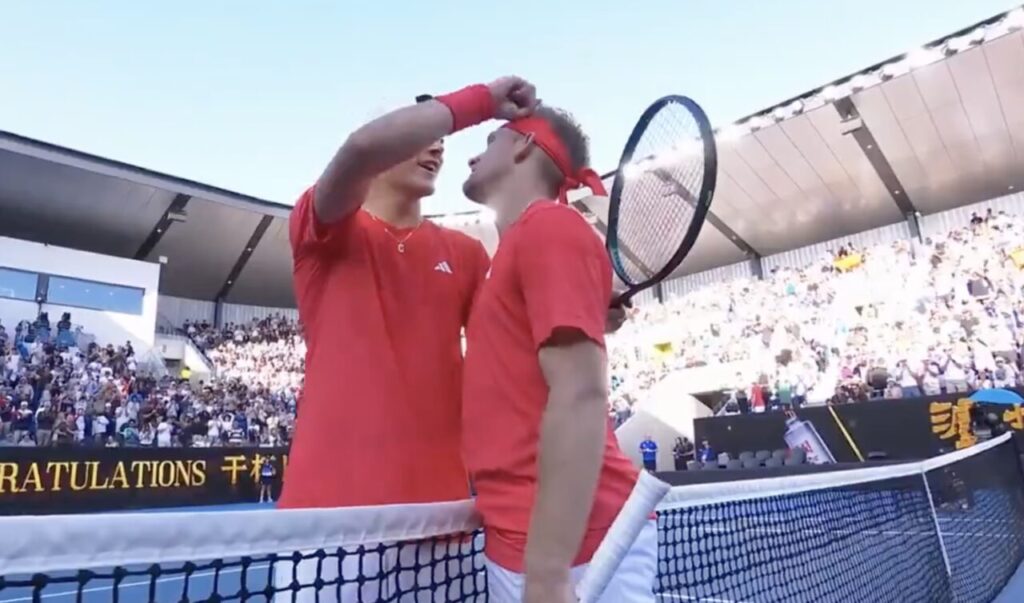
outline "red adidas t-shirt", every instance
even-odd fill
[[[603,347],[605,322],[612,292],[611,266],[600,240],[579,213],[564,205],[543,201],[534,203],[503,236],[488,277],[480,290],[467,332],[468,343],[463,393],[463,452],[478,494],[477,504],[486,528],[486,554],[495,562],[511,571],[522,572],[526,540],[537,484],[537,459],[541,422],[549,391],[538,360],[538,350],[557,327],[577,328]],[[587,563],[634,487],[638,473],[619,448],[609,422],[602,472],[587,531],[575,563]]]
[[[468,318],[474,295],[488,268],[489,260],[479,240],[425,221],[415,231],[390,228],[361,210],[331,226],[319,223],[314,214],[313,188],[300,197],[290,217],[295,293],[307,343],[306,373],[281,503],[286,508],[325,507],[429,502],[463,499],[468,496],[467,476],[460,455],[460,423],[462,364],[461,331]],[[399,252],[397,240],[407,237],[404,252]]]

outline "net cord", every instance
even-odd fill
[[[671,487],[646,471],[641,471],[638,481],[620,512],[616,517],[598,548],[595,552],[581,581],[576,590],[580,603],[595,603],[601,596],[647,522],[652,521],[651,516]]]
[[[920,477],[923,483],[929,506],[931,516],[942,555],[943,559],[946,578],[948,583],[949,591],[955,603],[955,590],[953,589],[952,574],[952,568],[948,552],[945,541],[939,521],[938,515],[930,485],[927,478],[927,472],[922,468]]]
[[[885,466],[801,475],[688,485],[675,487],[670,490],[658,508],[666,510],[692,508],[708,505],[794,494],[804,491],[849,486],[881,480],[912,476],[944,467],[982,453],[1010,441],[1012,434],[1008,433],[965,449],[959,450],[921,461],[903,463]]]
[[[471,500],[453,502],[326,509],[231,511],[212,513],[126,513],[117,515],[118,524],[130,526],[131,538],[116,530],[96,531],[97,514],[54,516],[12,516],[0,518],[0,575],[56,572],[71,569],[91,569],[124,565],[159,564],[250,556],[413,540],[473,531],[482,525]]]

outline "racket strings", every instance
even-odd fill
[[[705,158],[700,126],[690,111],[682,105],[669,104],[655,115],[638,142],[631,166],[622,174],[626,179],[622,190],[617,229],[619,240],[618,261],[621,275],[630,285],[644,282],[669,263],[678,250],[695,216],[695,206],[703,186]]]

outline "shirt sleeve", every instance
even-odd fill
[[[315,186],[309,188],[300,196],[291,213],[289,221],[289,234],[294,258],[299,257],[303,252],[318,249],[333,248],[337,249],[339,245],[354,228],[357,212],[334,223],[324,224],[317,218],[314,203]]]
[[[611,268],[601,242],[582,216],[570,208],[552,204],[524,217],[516,246],[517,273],[526,307],[534,344],[538,349],[544,345],[557,328],[576,329],[604,348],[604,330],[612,292]]]

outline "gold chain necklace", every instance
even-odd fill
[[[419,229],[423,225],[423,220],[418,224],[408,233],[401,237],[397,236],[391,231],[390,227],[387,223],[371,213],[367,212],[373,219],[381,224],[386,232],[397,244],[397,249],[399,253],[404,253],[405,249],[405,244]]]

